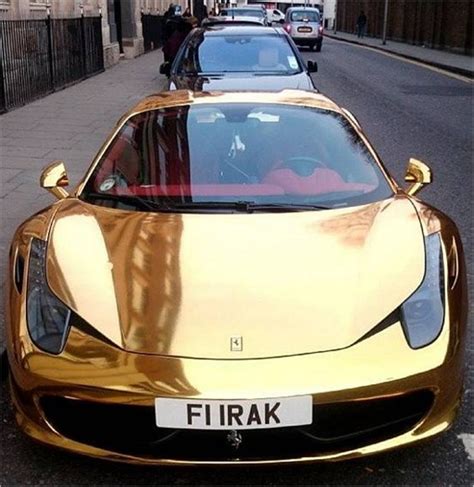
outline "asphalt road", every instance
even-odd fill
[[[424,199],[443,210],[456,221],[461,231],[466,251],[471,249],[472,195],[472,84],[369,50],[336,41],[326,40],[321,53],[305,53],[305,57],[319,61],[319,71],[314,77],[319,89],[355,114],[396,180],[402,181],[405,167],[410,155],[430,163],[436,181],[421,194]],[[360,460],[341,463],[271,468],[206,468],[186,469],[137,467],[91,460],[40,446],[25,438],[16,428],[5,385],[1,389],[2,426],[1,431],[2,462],[0,484],[93,485],[260,485],[473,485],[473,466],[462,438],[474,433],[472,417],[472,386],[473,335],[471,322],[466,360],[468,369],[464,403],[458,420],[453,429],[440,438],[419,446]],[[472,290],[472,250],[467,255]]]

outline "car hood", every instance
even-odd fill
[[[263,75],[259,76],[247,75],[204,76],[173,76],[170,81],[169,90],[186,89],[193,91],[236,91],[249,90],[258,91],[262,90],[271,91],[278,91],[286,89],[316,90],[310,78],[305,72],[297,74],[284,76],[276,76]]]
[[[353,344],[399,306],[421,283],[424,272],[424,242],[418,217],[411,202],[404,196],[368,205],[343,209],[288,213],[234,214],[166,214],[123,211],[87,204],[75,199],[67,200],[60,206],[50,233],[47,258],[47,278],[52,291],[65,303],[104,336],[128,351],[184,357],[236,359],[283,356],[340,349]],[[231,351],[231,337],[241,337],[242,351]]]

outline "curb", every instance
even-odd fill
[[[474,79],[474,71],[469,70],[461,68],[454,66],[444,64],[431,61],[415,56],[408,55],[397,51],[368,44],[354,40],[350,39],[343,38],[336,35],[328,34],[325,31],[324,36],[332,39],[371,48],[382,52],[386,52],[400,57],[419,62],[426,65],[431,66],[464,76],[470,79]]]

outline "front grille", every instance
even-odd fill
[[[308,426],[263,430],[250,430],[240,431],[243,441],[237,450],[232,447],[227,439],[228,431],[175,430],[156,427],[154,407],[119,404],[105,404],[52,396],[42,396],[41,405],[47,419],[56,430],[66,437],[79,442],[114,452],[144,457],[192,461],[259,460],[274,460],[339,452],[363,446],[399,435],[412,429],[429,411],[435,398],[430,391],[422,390],[397,396],[366,400],[314,405],[314,423]]]

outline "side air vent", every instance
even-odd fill
[[[14,281],[17,292],[21,294],[21,293],[23,289],[24,263],[24,259],[21,255],[17,254],[15,261],[14,272]]]

